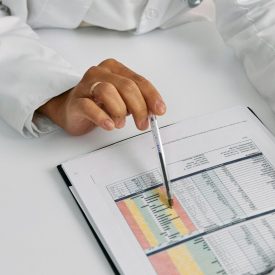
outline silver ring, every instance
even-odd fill
[[[103,82],[95,82],[91,87],[89,93],[90,91],[90,95],[93,96],[94,89],[97,88],[95,87],[101,83]]]

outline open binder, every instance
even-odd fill
[[[121,141],[61,164],[58,169],[110,264],[115,274],[266,274],[272,270],[275,264],[275,217],[275,144],[273,136],[256,116],[251,109],[243,107],[235,107],[215,113],[187,120],[162,128],[161,132],[167,157],[168,168],[176,201],[175,209],[170,210],[165,206],[161,175],[152,137],[149,132]]]

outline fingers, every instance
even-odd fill
[[[86,88],[82,89],[81,96],[91,97],[91,92],[89,87],[93,87],[96,82],[101,82],[94,87],[92,94],[93,94],[92,98],[96,100],[99,103],[104,103],[104,111],[105,109],[112,118],[114,116],[120,118],[121,114],[117,114],[117,109],[119,108],[121,112],[125,113],[125,117],[128,112],[132,114],[136,125],[138,129],[143,130],[147,129],[149,125],[148,120],[148,110],[147,105],[143,96],[139,88],[134,81],[125,77],[117,75],[99,67],[97,67],[90,70],[90,74],[89,71],[84,78],[83,83],[86,83]],[[116,124],[117,125],[120,129],[120,125]],[[113,107],[112,104],[116,104]]]
[[[117,79],[116,86],[127,107],[128,112],[133,115],[134,120],[136,125],[138,129],[143,130],[147,129],[149,125],[148,121],[148,117],[149,111],[147,107],[147,105],[136,83],[129,79],[123,77],[119,77],[119,79]]]
[[[95,88],[93,89],[92,98],[95,102],[104,108],[110,116],[114,122],[116,128],[121,128],[125,125],[125,121],[127,114],[127,108],[123,100],[117,90],[111,83],[106,82],[102,82],[98,84],[97,84]]]
[[[135,82],[139,89],[148,107],[148,109],[157,115],[163,115],[166,111],[166,106],[159,93],[156,89],[148,80],[141,76],[137,74],[133,71],[126,67],[126,66],[119,62],[114,59],[107,59],[99,64],[99,67],[103,68],[115,74],[123,76]]]
[[[118,76],[111,74],[105,76],[105,79],[112,78],[114,85],[109,82],[102,82],[95,87],[92,94],[92,98],[96,103],[103,104],[103,107],[114,121],[117,128],[122,128],[125,123],[125,118],[128,112],[132,114],[136,125],[138,129],[143,130],[148,129],[148,112],[146,103],[136,84],[132,81],[123,77]]]
[[[96,125],[106,130],[113,130],[115,126],[114,122],[113,121],[107,113],[103,110],[94,102],[91,99],[87,98],[78,98],[75,103],[75,107],[77,110],[77,112],[82,112],[82,116]]]
[[[148,124],[148,111],[146,103],[137,85],[131,80],[111,73],[107,73],[104,78],[108,81],[111,81],[116,88],[126,107],[126,116],[128,112],[133,115],[134,120],[136,125],[138,129],[143,130],[147,129],[149,125]]]
[[[80,91],[77,97],[86,97],[94,100],[98,106],[112,119],[116,128],[120,128],[124,126],[125,122],[125,118],[128,113],[132,114],[136,125],[138,129],[143,130],[147,129],[149,125],[148,118],[148,114],[151,112],[157,115],[165,114],[166,106],[157,90],[155,88],[148,80],[134,72],[114,59],[109,59],[104,61],[97,66],[90,68],[85,74],[80,84],[78,91]]]

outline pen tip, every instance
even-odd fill
[[[173,206],[173,200],[174,199],[170,198],[168,200],[169,207],[172,208]]]

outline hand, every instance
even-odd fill
[[[81,135],[86,133],[98,126],[106,130],[111,130],[115,128],[122,128],[125,124],[126,116],[131,113],[138,129],[143,130],[148,129],[148,116],[149,112],[158,115],[162,115],[166,112],[166,107],[159,93],[150,82],[114,59],[108,59],[96,66],[92,67],[87,71],[78,85],[72,89],[52,99],[38,109],[37,111],[47,116],[53,121],[72,135]]]

